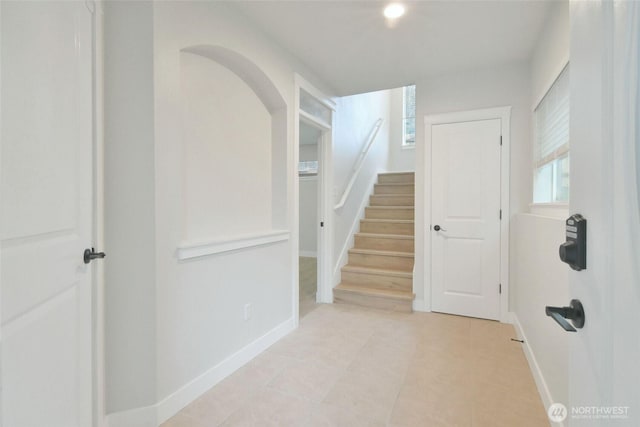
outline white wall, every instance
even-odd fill
[[[534,361],[530,360],[532,369],[539,375],[543,383],[538,386],[545,404],[555,402],[568,403],[568,335],[551,318],[544,316],[544,307],[548,305],[563,306],[569,304],[568,266],[558,259],[558,247],[564,240],[564,220],[568,214],[568,209],[548,209],[543,211],[539,208],[531,207],[535,215],[524,214],[516,215],[512,224],[512,241],[516,242],[512,257],[512,287],[511,292],[512,310],[518,320]],[[531,88],[532,102],[529,112],[533,124],[533,110],[567,63],[569,56],[569,1],[561,1],[553,4],[534,51],[531,63]],[[533,167],[531,162],[525,170],[532,178]],[[537,214],[550,215],[554,218],[541,216]],[[532,142],[534,137],[532,128],[531,135]]]
[[[294,217],[293,182],[297,169],[293,161],[293,127],[294,73],[299,73],[326,93],[332,93],[302,65],[258,32],[237,12],[219,2],[108,2],[105,16],[106,34],[106,171],[106,247],[111,261],[107,270],[107,404],[110,426],[152,426],[176,412],[269,342],[292,328],[294,242],[286,241],[182,261],[177,260],[177,250],[186,237],[195,240],[212,240],[230,234],[286,228],[290,231]],[[232,141],[234,126],[247,123],[242,110],[229,117],[220,105],[203,105],[207,98],[217,98],[226,92],[220,83],[233,85],[244,101],[226,100],[228,105],[247,106],[260,122],[258,133],[246,128],[238,132],[244,141]],[[226,57],[225,68],[202,57],[194,58],[180,50],[201,45],[219,46],[241,56]],[[229,220],[241,203],[232,192],[270,192],[250,214],[239,215],[233,225]],[[204,120],[182,121],[185,105],[203,114],[227,118],[226,134]],[[259,96],[269,113],[272,127],[244,82],[257,94],[256,87],[270,86]],[[228,73],[241,58],[255,66],[237,73],[243,81]],[[252,303],[251,319],[243,320],[244,304]],[[193,87],[185,87],[185,72],[196,79]],[[208,198],[210,193],[230,202],[231,207]],[[212,222],[217,219],[227,223],[225,231]],[[252,168],[240,169],[249,155]],[[203,211],[188,213],[187,204]],[[232,179],[244,179],[247,186],[240,185]],[[200,179],[203,187],[192,187]]]
[[[153,8],[151,2],[104,2],[105,58],[105,107],[105,250],[109,258],[105,265],[105,317],[106,411],[113,412],[154,404],[156,397],[156,307],[155,214],[153,85]]]
[[[531,63],[532,89],[532,107],[535,107],[546,93],[569,60],[569,43],[570,39],[569,16],[569,0],[559,0],[552,3],[549,9],[546,22],[542,29],[534,50]]]
[[[403,124],[403,87],[390,90],[390,124],[389,147],[389,164],[388,171],[392,172],[411,171],[415,171],[415,147],[407,148],[402,148]],[[417,120],[417,125],[421,123]]]
[[[243,80],[227,68],[208,58],[188,52],[180,53],[180,62],[183,109],[183,115],[185,170],[185,240],[216,238],[271,229],[271,214],[271,115],[259,98]]]
[[[359,220],[362,214],[378,172],[387,171],[389,159],[389,137],[390,91],[379,91],[370,93],[337,98],[337,111],[334,123],[333,156],[334,179],[334,204],[339,201],[348,183],[358,155],[364,147],[376,121],[381,117],[384,121],[371,148],[356,182],[344,207],[334,212],[333,260],[334,270],[334,285],[340,281],[340,269],[346,262],[347,251],[353,244],[353,230],[358,231]]]
[[[514,280],[512,298],[512,311],[515,313],[528,347],[533,355],[538,366],[531,364],[532,369],[543,378],[545,386],[539,387],[545,404],[556,402],[568,403],[568,334],[551,319],[545,315],[545,305],[564,306],[569,303],[568,276],[569,267],[558,259],[558,247],[564,240],[564,220],[529,214],[519,214],[513,220],[511,229],[515,236],[515,246],[512,252],[513,260],[512,264]]]
[[[532,192],[531,185],[531,154],[530,77],[529,64],[524,63],[501,64],[493,68],[472,70],[420,79],[416,83],[417,98],[416,151],[417,165],[425,158],[424,147],[424,117],[427,115],[504,106],[512,106],[511,117],[511,164],[510,199],[511,218],[504,218],[510,221],[516,214],[527,211]],[[416,167],[416,259],[424,259],[425,234],[430,222],[430,212],[424,211],[424,186],[430,184],[422,168]],[[428,259],[421,263],[416,263],[414,282],[414,291],[419,305],[424,300],[429,301],[430,295],[425,296],[423,278],[431,273],[423,271],[423,267],[429,265]],[[514,244],[513,234],[510,245]],[[509,274],[513,281],[513,271]],[[510,253],[510,260],[514,259]]]

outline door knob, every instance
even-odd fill
[[[89,264],[92,260],[105,258],[106,254],[103,252],[95,252],[95,251],[94,247],[90,249],[85,249],[84,253],[83,254],[83,259],[85,264]]]
[[[583,307],[580,301],[576,299],[570,301],[570,306],[566,307],[557,307],[547,306],[545,310],[546,315],[551,317],[564,329],[569,332],[576,332],[576,328],[581,329],[585,323],[585,315]],[[567,319],[571,320],[572,325],[567,320]]]
[[[434,225],[433,229],[436,231],[445,231],[446,233],[446,230],[442,228],[442,227],[438,225]]]

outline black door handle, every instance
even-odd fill
[[[446,230],[442,228],[442,227],[438,225],[434,225],[433,229],[436,231],[445,231],[446,233]]]
[[[85,249],[84,253],[83,254],[83,259],[85,264],[89,264],[92,260],[105,258],[106,254],[103,252],[95,252],[95,251],[94,247],[90,249]]]
[[[552,317],[564,330],[571,332],[576,332],[576,328],[581,329],[585,323],[585,315],[583,307],[579,300],[573,299],[570,303],[570,307],[558,307],[546,306],[545,311],[546,315]],[[572,325],[567,320],[567,319],[571,320]]]

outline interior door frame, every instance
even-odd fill
[[[105,217],[104,190],[105,174],[104,151],[104,10],[104,0],[95,0],[91,2],[94,8],[93,17],[93,144],[93,181],[94,185],[93,194],[93,227],[92,234],[93,244],[100,250],[104,248],[105,236],[104,229]],[[108,259],[103,262],[93,263],[94,272],[92,285],[93,291],[93,402],[93,426],[102,427],[107,425],[106,400],[106,382],[105,341],[106,327],[104,310],[105,288],[105,271],[104,264]]]
[[[511,106],[500,107],[439,114],[424,116],[424,123],[425,138],[424,155],[422,159],[425,180],[424,189],[424,233],[423,270],[424,296],[423,307],[424,311],[432,311],[431,260],[432,235],[431,230],[432,184],[432,142],[431,127],[435,125],[496,119],[501,119],[502,148],[500,161],[501,167],[500,179],[501,183],[500,195],[500,207],[502,214],[502,218],[500,226],[500,283],[501,287],[500,300],[500,321],[504,323],[511,323],[511,316],[509,312],[509,234],[510,212],[509,206],[510,176],[510,128]]]
[[[320,303],[333,303],[333,289],[331,281],[331,267],[333,240],[332,214],[333,204],[333,197],[331,189],[333,188],[332,148],[334,120],[336,105],[330,98],[298,74],[294,74],[294,130],[292,164],[291,171],[293,175],[292,208],[293,213],[292,218],[291,230],[293,246],[292,251],[292,281],[293,285],[292,300],[293,317],[295,328],[299,323],[299,222],[299,178],[298,173],[300,124],[301,120],[322,131],[319,149],[319,162],[321,170],[318,176],[318,191],[319,195],[318,216],[318,222],[322,221],[324,225],[318,232],[317,250],[318,262],[318,279],[316,301]],[[330,122],[324,122],[300,110],[300,94],[302,89],[331,111]]]

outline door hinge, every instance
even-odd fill
[[[499,294],[503,293],[502,292],[502,288],[500,283],[499,285]]]
[[[320,223],[320,227],[324,227],[324,223],[322,220]]]
[[[500,208],[499,213],[499,218],[501,221],[502,217],[502,211]]]
[[[500,139],[500,146],[504,145],[503,144],[503,138],[501,134]]]

